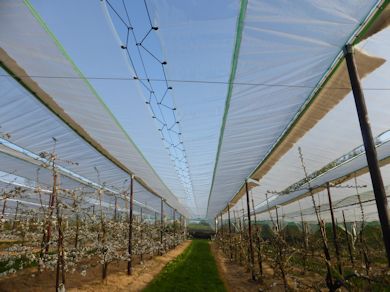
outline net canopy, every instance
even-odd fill
[[[61,188],[79,190],[84,194],[95,194],[97,189],[102,189],[109,194],[112,198],[116,196],[128,201],[128,191],[130,183],[130,176],[96,151],[71,130],[52,113],[38,102],[28,91],[23,88],[12,78],[0,78],[2,115],[1,120],[2,130],[7,129],[4,135],[9,139],[0,138],[0,170],[3,174],[0,178],[8,187],[19,186],[29,189],[33,194],[37,187],[42,188],[46,194],[50,193],[53,187],[53,174],[49,167],[50,163],[44,156],[44,151],[51,152],[53,148],[60,159],[56,162],[56,166],[61,174]],[[135,204],[151,211],[160,211],[160,199],[139,183],[135,182]],[[38,203],[38,195],[29,198]],[[96,198],[88,201],[93,202],[97,204]],[[9,74],[1,69],[3,75]],[[107,205],[113,200],[106,200]],[[56,137],[54,142],[52,137]]]
[[[135,174],[158,194],[168,200],[171,206],[186,214],[187,212],[149,164],[90,84],[83,77],[74,64],[48,30],[39,17],[28,3],[8,1],[2,3],[2,29],[1,33],[2,61],[9,70],[23,70],[23,76],[66,76],[74,79],[23,78],[23,82],[31,83],[29,89],[39,94],[42,101],[51,108],[58,106],[57,115],[69,116],[68,123],[74,121],[76,130],[85,131],[93,140],[96,148],[103,148],[118,160],[124,168]],[[10,78],[4,78],[8,73],[2,68],[3,77],[1,81],[4,92],[0,101],[4,104],[1,125],[3,131],[10,134],[10,140],[17,145],[35,153],[52,151],[53,145],[52,136],[57,140],[56,153],[62,160],[74,162],[69,168],[96,182],[96,168],[99,173],[100,179],[110,186],[115,185],[120,186],[130,175],[115,165],[80,137],[16,82]]]
[[[254,199],[255,207],[258,218],[269,218],[268,209],[282,208],[288,219],[300,220],[300,205],[303,210],[312,214],[308,217],[315,221],[315,214],[310,192],[311,188],[315,199],[322,198],[317,204],[324,205],[324,210],[329,209],[326,188],[326,182],[335,186],[334,191],[331,187],[332,197],[341,204],[340,210],[344,208],[348,210],[346,214],[351,215],[351,211],[359,214],[355,186],[365,186],[357,191],[373,197],[372,186],[369,174],[360,132],[352,94],[348,94],[307,133],[301,138],[280,159],[261,179],[258,186],[254,187],[250,192]],[[380,89],[386,87],[385,74],[390,68],[387,62],[363,80],[363,87],[368,88],[364,91],[377,150],[378,157],[387,195],[390,178],[388,173],[389,151],[389,127],[388,114],[386,109],[388,101],[386,91]],[[359,47],[386,60],[390,57],[388,53],[389,43],[389,30],[387,29],[373,36],[360,44]],[[369,200],[373,220],[377,218],[375,201]],[[242,210],[245,202],[243,197],[235,206],[236,210]],[[305,167],[308,176],[306,177],[303,167]],[[329,220],[329,212],[325,212]]]
[[[120,193],[132,174],[136,175],[139,206],[147,205],[151,213],[161,208],[157,195],[164,198],[168,216],[174,216],[174,209],[186,216],[214,218],[222,212],[225,219],[227,203],[236,213],[244,208],[244,182],[248,177],[259,181],[259,185],[250,185],[257,216],[266,216],[269,208],[283,206],[286,218],[296,218],[295,207],[298,199],[310,203],[308,188],[314,188],[316,198],[324,195],[324,184],[340,185],[357,183],[367,185],[360,190],[368,202],[372,195],[365,156],[360,147],[362,140],[342,50],[346,44],[357,44],[355,55],[367,102],[374,137],[390,130],[389,100],[386,78],[389,73],[390,31],[386,28],[389,12],[388,1],[232,1],[122,1],[116,0],[94,1],[9,1],[0,2],[0,55],[2,67],[0,81],[0,129],[4,139],[0,159],[6,161],[0,171],[35,181],[37,164],[22,152],[28,150],[30,156],[53,152],[53,144],[69,188],[87,185],[92,191],[103,184],[108,193]],[[377,142],[378,155],[381,160],[385,184],[389,184],[387,165],[390,149],[387,136],[383,134]],[[356,202],[352,188],[335,188],[335,199],[344,209],[348,203]],[[305,216],[312,216],[310,206],[301,203]],[[50,171],[46,170],[48,179],[40,181],[50,190]],[[308,184],[303,168],[312,175]],[[106,200],[112,206],[112,196]]]

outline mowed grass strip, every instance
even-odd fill
[[[154,280],[143,290],[147,292],[154,291],[226,291],[223,283],[219,276],[216,263],[212,254],[211,253],[209,243],[207,240],[193,240],[187,249],[179,256],[168,264]]]

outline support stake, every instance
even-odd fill
[[[229,202],[227,206],[228,212],[228,220],[229,236],[229,244],[230,258],[231,262],[233,259],[232,242],[232,238],[231,225],[230,208],[230,206]]]
[[[331,197],[329,181],[326,185],[329,204],[331,216],[332,224],[333,237],[333,241],[335,249],[336,256],[338,268],[340,275],[342,275],[342,266],[340,256],[340,252],[338,243],[337,238],[337,233],[336,226],[333,209],[332,201]]]
[[[246,195],[247,207],[248,227],[249,247],[249,251],[250,266],[252,278],[252,280],[256,280],[256,278],[254,268],[254,261],[253,244],[251,224],[250,206],[249,199],[249,194],[248,183],[249,182],[245,181]]]
[[[130,201],[129,228],[129,233],[128,252],[128,262],[127,271],[128,275],[131,275],[132,273],[132,235],[133,211],[133,194],[134,196],[133,187],[133,183],[134,177],[135,176],[131,175],[130,186]]]
[[[378,162],[376,149],[368,117],[368,115],[363,92],[361,86],[356,64],[354,58],[352,45],[346,45],[344,52],[351,84],[360,125],[362,135],[370,174],[380,221],[382,230],[384,243],[387,255],[388,265],[390,268],[390,226],[388,204],[384,186]]]
[[[164,222],[164,218],[163,211],[164,213],[163,204],[163,200],[161,197],[161,210],[160,227],[160,240],[161,248],[163,248],[163,243],[164,245],[163,238],[163,234],[164,224],[163,220]],[[162,251],[160,251],[161,256],[162,255]]]
[[[350,243],[348,231],[346,222],[345,217],[344,210],[342,210],[343,222],[344,224],[345,234],[347,242],[347,243],[349,254],[350,259],[352,266],[354,266],[354,262],[352,250],[351,243]]]

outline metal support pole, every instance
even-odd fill
[[[183,217],[184,227],[184,238],[186,241],[187,237],[187,221],[186,217]]]
[[[263,266],[262,262],[263,262],[262,258],[261,243],[261,231],[260,227],[257,223],[257,219],[255,206],[253,197],[253,193],[251,198],[252,204],[252,209],[254,214],[255,232],[255,237],[257,248],[258,262],[260,275],[262,278],[263,274]]]
[[[49,247],[51,236],[51,219],[54,209],[57,198],[57,181],[58,177],[57,172],[54,166],[54,161],[53,163],[53,181],[52,192],[50,196],[49,205],[49,214],[47,222],[47,230],[45,244],[45,252],[47,255],[49,251]]]
[[[3,203],[2,213],[1,218],[4,218],[6,207],[7,200],[7,196],[5,196]]]
[[[182,214],[179,213],[180,217],[179,218],[179,231],[181,231],[183,226],[182,222],[183,224],[182,220],[183,222],[183,218]]]
[[[117,221],[117,198],[115,195],[115,199],[114,212],[114,221]]]
[[[347,242],[348,249],[349,253],[350,259],[352,266],[354,266],[354,262],[352,250],[351,244],[349,240],[349,236],[346,222],[345,217],[344,210],[342,210],[343,220],[345,230],[345,234]]]
[[[76,209],[77,207],[76,198],[74,198],[74,200],[73,207],[76,213],[76,226],[75,239],[74,246],[76,250],[78,247],[79,228],[80,227],[79,216],[78,210]]]
[[[163,202],[164,202],[162,198],[161,199],[161,209],[160,226],[160,243],[162,248],[164,243],[163,240],[163,235],[164,221],[163,223],[164,217],[163,213],[164,211],[163,206]],[[159,253],[162,254],[162,252]]]
[[[353,48],[350,44],[345,47],[345,57],[348,69],[351,85],[354,97],[362,135],[369,169],[375,197],[377,208],[382,230],[384,243],[387,255],[388,264],[390,267],[390,226],[388,204],[384,186],[380,170],[374,141],[368,117],[368,114],[363,93],[360,82],[356,65],[353,54]]]
[[[220,219],[221,223],[220,221],[221,225],[221,233],[222,239],[224,234],[223,227],[223,223],[222,212],[220,215]]]
[[[247,208],[248,226],[249,246],[250,266],[252,278],[252,280],[256,280],[256,278],[254,268],[254,257],[252,237],[251,221],[249,197],[249,193],[248,184],[246,180],[245,182],[246,194]]]
[[[15,212],[14,219],[12,227],[13,232],[16,226],[16,224],[18,213],[19,205],[19,201],[17,201],[16,209]]]
[[[327,192],[330,210],[332,223],[333,239],[333,241],[335,249],[337,262],[338,268],[340,275],[342,275],[342,267],[341,263],[339,247],[337,239],[337,233],[336,226],[333,209],[332,201],[331,197],[329,181],[326,185],[327,189]]]
[[[140,241],[143,242],[143,231],[144,227],[143,222],[143,209],[141,206],[140,211]],[[141,248],[140,257],[140,261],[143,262],[143,253]]]
[[[281,230],[279,222],[279,219],[278,206],[275,206],[276,216],[276,223],[277,231],[279,232]]]
[[[229,236],[229,244],[230,258],[231,262],[233,259],[232,242],[232,238],[231,225],[230,208],[230,206],[229,202],[227,206],[228,212],[228,220]]]
[[[235,261],[237,262],[239,257],[238,254],[238,250],[236,242],[236,239],[235,242],[235,246],[234,244],[235,250]],[[233,210],[234,222],[234,223],[236,227],[236,233],[237,231],[237,221],[236,210]],[[238,237],[241,238],[241,228],[239,228]]]
[[[173,246],[176,246],[176,242],[175,244],[176,240],[176,209],[174,209],[173,212],[173,230],[174,242]]]
[[[131,275],[132,273],[132,233],[133,213],[133,198],[134,194],[133,189],[133,183],[134,177],[132,174],[130,182],[130,201],[129,228],[129,233],[128,252],[128,264],[127,271],[128,275]]]

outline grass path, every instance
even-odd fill
[[[210,246],[208,240],[193,240],[189,247],[179,256],[167,265],[155,279],[148,285],[144,291],[148,292],[159,291],[226,291],[222,281],[219,276],[215,260],[210,250]]]

